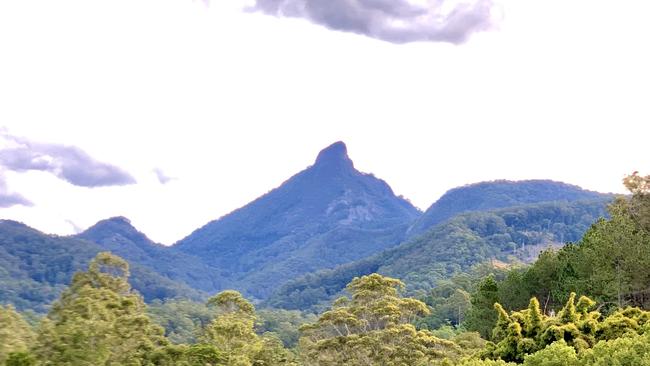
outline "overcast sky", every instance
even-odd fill
[[[563,181],[594,190],[622,192],[621,178],[636,169],[649,174],[650,90],[649,1],[509,0],[460,4],[450,0],[279,0],[194,2],[190,0],[4,0],[0,2],[0,160],[0,218],[19,220],[48,233],[71,234],[109,216],[124,215],[154,240],[170,245],[204,224],[242,206],[313,163],[319,149],[343,139],[357,168],[386,180],[396,191],[424,210],[449,188],[482,180],[546,178]]]

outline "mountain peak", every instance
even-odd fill
[[[145,241],[150,241],[144,234],[140,233],[132,224],[128,218],[121,216],[116,216],[98,222],[81,233],[77,236],[93,241],[97,243],[101,243],[109,238],[113,238],[117,235],[132,238],[140,238]]]
[[[130,225],[132,225],[130,220],[127,218],[123,216],[116,216],[105,220],[101,220],[100,223],[103,222],[112,222],[125,224]]]
[[[339,141],[332,144],[321,151],[318,156],[314,165],[317,166],[341,166],[353,168],[353,163],[348,156],[347,152],[347,148],[344,142]]]
[[[98,221],[96,224],[86,230],[86,231],[90,230],[94,228],[111,227],[115,228],[118,227],[128,230],[136,230],[129,219],[123,216],[117,216]]]

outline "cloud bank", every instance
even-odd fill
[[[257,0],[252,10],[276,16],[304,18],[314,23],[336,30],[351,32],[394,43],[425,42],[446,42],[456,44],[463,43],[474,33],[490,29],[493,24],[492,12],[494,5],[493,0],[473,0],[469,1],[445,0],[420,0],[417,4],[411,0]]]
[[[0,136],[6,146],[0,149],[0,166],[8,170],[22,172],[31,170],[48,172],[74,185],[85,187],[117,186],[137,183],[135,179],[126,171],[116,166],[95,160],[84,151],[76,147],[56,144],[38,143],[10,135],[4,131],[0,131]]]

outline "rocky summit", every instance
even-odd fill
[[[175,250],[201,257],[210,265],[224,270],[228,275],[233,287],[244,289],[250,295],[257,297],[266,297],[270,290],[298,275],[356,260],[396,245],[403,239],[407,229],[421,213],[407,201],[395,195],[387,183],[382,180],[356,170],[343,142],[336,142],[319,152],[314,164],[290,178],[280,186],[245,206],[200,228],[174,246]]]

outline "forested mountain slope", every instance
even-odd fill
[[[376,272],[398,277],[406,281],[412,290],[431,288],[437,280],[489,259],[508,260],[514,258],[531,261],[542,246],[577,240],[597,217],[604,214],[604,205],[612,196],[584,190],[572,185],[544,180],[514,182],[506,181],[485,182],[452,189],[428,209],[424,216],[406,200],[395,195],[386,182],[355,169],[344,143],[338,142],[321,151],[313,165],[292,177],[280,186],[245,206],[206,225],[171,247],[154,243],[121,216],[103,220],[80,234],[69,237],[46,235],[16,222],[2,221],[0,228],[0,302],[13,302],[19,307],[41,310],[68,284],[74,271],[84,267],[93,256],[101,251],[111,251],[132,263],[132,285],[148,300],[184,296],[193,298],[231,288],[235,289],[256,300],[265,300],[274,295],[268,304],[289,308],[308,308],[330,298],[355,276]]]
[[[136,229],[126,217],[115,217],[99,222],[75,237],[98,244],[102,249],[116,254],[132,263],[144,265],[173,280],[182,282],[193,288],[208,292],[215,292],[228,286],[222,281],[223,276],[219,269],[208,266],[200,258],[171,250],[167,247],[153,242],[147,236]]]
[[[174,246],[174,250],[200,257],[208,264],[227,272],[234,287],[243,291],[250,296],[263,298],[283,283],[299,275],[360,259],[401,243],[407,229],[421,213],[407,201],[395,195],[387,183],[373,176],[356,171],[348,155],[346,145],[339,141],[320,152],[314,165],[295,175],[280,186],[247,205],[197,230]]]
[[[10,303],[21,309],[30,309],[40,312],[45,311],[49,303],[58,297],[62,290],[70,284],[73,273],[86,267],[91,259],[98,253],[105,250],[100,245],[78,238],[47,235],[18,222],[5,220],[0,220],[0,303]],[[176,297],[186,297],[197,299],[201,297],[200,293],[184,284],[172,280],[158,273],[152,268],[133,262],[131,269],[131,284],[148,300]]]
[[[527,204],[556,201],[574,201],[596,199],[605,196],[601,193],[585,190],[577,186],[549,180],[530,180],[518,181],[499,180],[487,182],[481,182],[451,189],[432,205],[424,213],[408,231],[408,236],[413,237],[425,232],[437,224],[461,213],[476,211],[483,211]]]
[[[500,261],[523,260],[534,258],[537,252],[549,245],[579,240],[592,223],[598,218],[606,215],[606,205],[611,199],[606,196],[596,200],[571,202],[555,202],[527,205],[484,212],[473,212],[460,215],[436,226],[424,234],[409,240],[400,245],[368,258],[329,270],[306,275],[290,282],[270,297],[267,305],[290,309],[318,309],[321,304],[339,294],[348,282],[355,277],[375,272],[398,278],[406,282],[410,292],[432,288],[438,280],[468,269],[473,265],[491,259]]]

